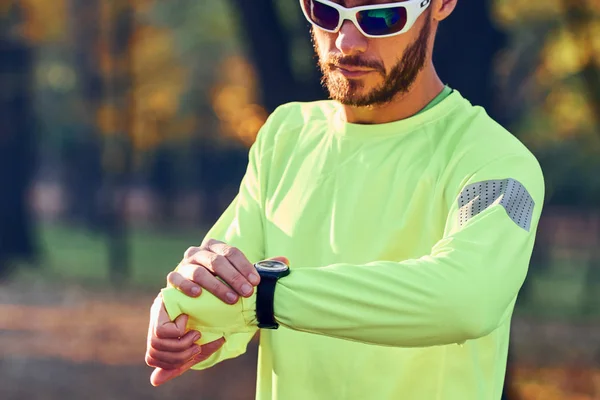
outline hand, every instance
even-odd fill
[[[150,379],[152,386],[159,386],[176,377],[180,376],[194,365],[207,359],[224,345],[225,339],[221,338],[201,346],[194,344],[202,335],[196,331],[185,332],[188,317],[184,315],[179,316],[175,321],[171,321],[162,301],[160,294],[156,299],[151,309],[150,322],[145,360],[148,366],[155,367]]]
[[[177,271],[169,274],[167,280],[174,287],[191,297],[197,297],[203,288],[211,293],[226,303],[233,304],[237,302],[240,296],[249,297],[253,294],[253,287],[259,284],[260,278],[254,266],[240,250],[217,240],[209,239],[199,247],[191,247],[184,253],[184,258]],[[289,265],[289,261],[284,257],[276,257],[272,259],[284,262]]]

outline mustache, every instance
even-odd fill
[[[367,60],[363,59],[359,56],[355,55],[351,56],[332,55],[327,58],[325,64],[329,70],[333,69],[335,67],[350,67],[372,69],[377,71],[385,75],[385,68],[381,63],[374,60]]]

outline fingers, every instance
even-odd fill
[[[181,339],[176,338],[168,339],[160,338],[153,335],[149,337],[145,360],[148,365],[154,367],[167,368],[171,369],[177,367],[191,358],[197,355],[201,352],[201,347],[193,344],[202,336],[198,331],[190,331],[184,335]]]
[[[163,339],[153,336],[149,339],[149,347],[159,351],[174,352],[181,352],[191,347],[194,343],[200,339],[201,335],[198,331],[191,331],[187,333],[180,339],[175,338],[171,339]]]
[[[150,381],[153,386],[157,387],[181,375],[194,365],[192,364],[189,368],[185,369],[181,368],[182,369],[168,369],[156,368],[153,372],[151,376]]]
[[[167,364],[163,364],[165,367],[157,367],[153,372],[150,379],[152,386],[159,386],[181,375],[197,363],[204,361],[221,348],[225,342],[225,338],[221,338],[202,346],[201,353],[184,363],[180,366],[175,368],[169,368]],[[151,362],[156,361],[151,358],[150,357]]]
[[[177,271],[169,274],[167,279],[169,284],[191,297],[197,297],[204,288],[226,303],[233,304],[238,301],[238,295],[248,297],[254,293],[254,287],[260,283],[260,277],[254,266],[240,250],[223,242],[213,239],[207,239],[198,247],[189,247],[184,254],[184,258]],[[282,261],[289,265],[289,260],[284,257],[275,257],[271,259]]]
[[[160,294],[156,299],[151,309],[151,315],[148,336],[147,348],[145,360],[148,365],[156,367],[167,368],[173,368],[188,360],[192,357],[200,353],[200,347],[192,344],[200,338],[200,333],[196,331],[185,332],[188,316],[186,315],[181,315],[172,323],[162,301]]]
[[[202,266],[213,274],[219,277],[240,295],[245,296],[250,296],[253,292],[253,284],[245,277],[244,272],[240,272],[237,268],[243,268],[244,271],[248,269],[243,260],[241,262],[240,257],[246,258],[237,249],[229,250],[217,249],[217,251],[224,252],[227,256],[208,250],[203,250],[196,253],[188,260],[189,264],[194,264]],[[195,270],[193,280],[212,293],[218,296],[220,294],[212,291],[210,286],[205,286],[205,283],[199,281],[202,277],[206,279],[209,277],[204,274],[199,277],[198,272],[202,273],[201,268]],[[253,272],[247,274],[253,276],[252,281],[257,282],[258,276],[253,265],[249,265]],[[213,281],[211,284],[217,289],[219,288]],[[183,275],[183,269],[185,266],[180,267]],[[230,261],[229,257],[233,258]]]
[[[233,289],[215,276],[206,267],[192,264],[188,264],[180,266],[179,270],[183,277],[187,279],[192,280],[198,284],[203,288],[228,304],[235,304],[238,300],[238,296]]]
[[[192,359],[180,367],[172,369],[159,367],[154,370],[151,376],[150,380],[152,385],[156,387],[161,385],[181,375],[187,371],[194,365],[201,361],[197,359]]]
[[[164,362],[154,359],[147,354],[145,358],[145,361],[148,366],[167,370],[171,370],[177,368],[175,365]]]
[[[200,285],[193,281],[193,271],[195,268],[185,276],[178,272],[174,271],[168,274],[167,281],[171,286],[179,290],[190,297],[196,297],[201,294],[202,288]],[[192,257],[197,253],[201,251],[204,247],[193,246],[188,248],[184,253],[183,260],[178,269],[180,272],[182,268],[181,266],[187,264]],[[206,243],[213,241],[215,242],[222,243],[210,238]]]
[[[177,332],[181,333],[180,334],[179,338],[180,337],[184,335],[186,330],[187,323],[189,318],[189,316],[185,314],[183,314],[179,316],[172,322],[175,324]],[[165,315],[168,319],[169,317],[165,308],[164,314],[159,314],[164,317]]]
[[[194,254],[201,250],[201,247],[193,246],[194,247],[189,247],[184,254],[184,260],[188,259],[189,258]]]
[[[163,304],[161,304],[161,308],[158,315],[157,321],[154,332],[154,336],[156,336],[159,338],[179,338],[185,335],[185,328],[187,323],[188,317],[187,315],[183,314],[179,316],[172,322]]]
[[[200,285],[199,285],[193,281],[186,278],[179,272],[174,271],[168,274],[167,279],[168,283],[185,294],[190,297],[196,297],[200,295],[202,290]],[[179,271],[184,268],[184,266],[180,266]]]
[[[164,368],[176,368],[190,360],[192,358],[201,353],[201,346],[197,345],[194,345],[181,352],[161,351],[151,348],[147,351],[146,358],[146,363],[150,366]]]
[[[239,249],[218,241],[208,241],[206,245],[209,250],[226,258],[243,277],[250,284],[255,286],[260,283],[260,278],[254,266]],[[234,282],[225,281],[235,288]]]
[[[176,351],[168,350],[162,351],[153,346],[149,348],[146,354],[146,362],[149,366],[169,369],[178,368],[185,363],[194,358],[197,363],[207,359],[222,347],[225,342],[225,338],[220,338],[220,339],[201,346],[196,345],[180,350],[178,346]]]

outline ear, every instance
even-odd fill
[[[441,21],[445,19],[452,13],[456,6],[458,0],[434,0],[432,6],[432,18],[436,21]],[[483,1],[479,0],[477,1]]]

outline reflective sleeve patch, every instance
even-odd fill
[[[464,188],[458,198],[459,216],[459,225],[463,227],[469,220],[490,207],[498,204],[504,207],[509,217],[520,227],[529,232],[530,228],[534,205],[534,201],[524,186],[516,180],[512,179],[507,179],[503,180],[491,180],[471,184]]]

